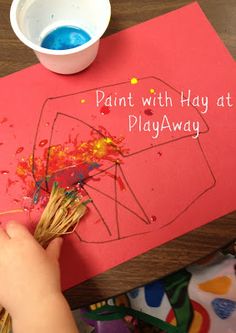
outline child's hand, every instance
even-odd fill
[[[22,316],[22,314],[29,315],[29,310],[32,311],[32,307],[44,304],[47,299],[54,297],[60,293],[60,277],[58,260],[62,241],[60,238],[53,240],[45,250],[39,245],[27,229],[23,226],[14,222],[10,222],[6,227],[6,231],[0,226],[0,304],[6,308],[10,313],[14,317]]]
[[[40,246],[25,227],[16,223],[10,222],[4,231],[0,226],[0,304],[3,305],[12,317],[13,329],[14,333],[23,333],[27,332],[42,333],[50,333],[54,332],[61,333],[78,333],[77,328],[68,305],[61,292],[60,285],[60,274],[58,260],[62,243],[60,238],[53,240],[45,250]]]

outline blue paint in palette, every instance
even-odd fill
[[[64,50],[74,48],[82,45],[91,40],[90,36],[87,32],[80,28],[72,26],[62,26],[60,27],[55,29],[50,32],[43,40],[41,44],[41,46],[48,49],[57,50]]]

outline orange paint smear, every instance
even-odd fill
[[[41,157],[35,157],[34,162],[32,154],[27,158],[21,158],[18,163],[16,173],[25,183],[27,178],[32,176],[32,168],[34,168],[35,174],[38,180],[40,179],[44,179],[46,175],[50,176],[57,171],[62,170],[71,166],[81,165],[83,163],[91,164],[94,163],[100,163],[104,161],[121,162],[119,159],[120,155],[128,151],[123,145],[124,138],[111,137],[111,135],[102,137],[96,132],[92,132],[92,140],[84,141],[78,143],[77,136],[73,140],[70,134],[67,141],[64,145],[60,144],[45,148]],[[46,164],[48,158],[48,168],[46,171]]]

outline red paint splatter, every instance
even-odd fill
[[[9,174],[9,171],[7,170],[3,170],[1,171],[0,172],[1,174],[5,175]]]
[[[41,140],[39,144],[40,147],[44,147],[48,142],[48,140],[46,139],[42,140]]]
[[[108,171],[105,171],[105,174],[112,178],[116,180],[119,186],[121,191],[125,191],[126,189],[125,185],[121,177],[120,176],[116,176]]]
[[[6,192],[8,192],[9,188],[13,185],[19,182],[17,181],[19,180],[12,180],[9,178],[8,177]]]
[[[68,137],[68,142],[65,143],[71,143],[72,141],[72,135],[70,133]]]
[[[35,176],[37,181],[44,180],[46,175],[51,179],[46,182],[50,189],[52,181],[58,181],[62,187],[69,185],[73,187],[79,182],[82,183],[93,177],[89,174],[94,168],[98,168],[104,162],[109,161],[114,162],[118,160],[122,153],[126,153],[130,150],[124,148],[124,138],[113,136],[107,131],[101,127],[99,127],[100,134],[95,131],[91,131],[91,138],[85,141],[79,140],[78,136],[73,137],[68,135],[68,140],[64,144],[60,144],[44,148],[42,156],[33,158],[32,154],[26,158],[22,157],[18,163],[16,173],[22,180],[28,188],[35,189],[35,185],[32,179],[32,168],[34,167]],[[42,140],[40,145],[45,144],[48,140]]]
[[[92,180],[96,182],[102,181],[101,180],[101,178],[96,177],[98,178],[92,177]]]
[[[151,116],[154,114],[153,110],[151,109],[145,109],[144,112],[146,115]]]
[[[0,146],[3,145],[2,141],[1,143],[0,141]]]
[[[12,128],[14,127],[13,124],[10,124],[9,127]]]
[[[78,194],[79,194],[83,197],[87,195],[86,191],[80,186],[80,185],[79,183],[76,187]]]
[[[119,185],[121,191],[125,191],[126,189],[125,185],[120,176],[118,176],[117,179],[117,181]]]
[[[5,117],[4,117],[0,120],[0,124],[2,124],[8,121],[9,120]]]
[[[153,222],[157,221],[157,217],[153,215],[152,217],[151,215],[151,221]]]
[[[161,157],[162,155],[162,153],[161,152],[157,152],[158,157]]]
[[[19,181],[17,180],[11,180],[9,177],[8,181],[8,185],[7,183],[8,187],[8,188],[17,183]]]
[[[26,212],[31,210],[32,208],[33,201],[32,200],[32,196],[31,192],[28,196],[28,193],[26,197],[25,195],[22,199],[23,199],[22,202],[24,211],[26,211]]]
[[[104,106],[101,107],[100,112],[102,115],[106,115],[110,113],[111,112],[110,108],[104,105]]]
[[[17,154],[21,153],[24,149],[24,147],[20,147],[16,150],[16,154]]]
[[[48,186],[50,190],[51,189],[53,185],[54,182],[57,182],[60,186],[69,190],[71,188],[76,184],[87,180],[89,176],[89,164],[83,163],[80,164],[80,165],[68,167],[61,170],[55,171],[51,176],[48,182]]]

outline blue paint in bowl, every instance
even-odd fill
[[[82,45],[91,40],[91,37],[87,32],[80,28],[72,26],[62,26],[60,27],[55,29],[50,32],[46,35],[42,41],[41,46],[48,49],[57,50],[64,50],[74,48]]]

